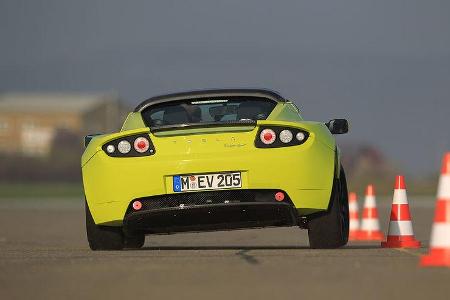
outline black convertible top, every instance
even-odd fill
[[[226,97],[237,96],[242,96],[259,97],[266,98],[272,100],[276,102],[286,102],[287,100],[283,98],[280,94],[274,91],[266,89],[259,89],[242,88],[238,89],[216,89],[198,90],[183,92],[161,95],[150,98],[140,103],[134,110],[134,112],[139,112],[152,105],[167,102],[186,99],[195,98]]]

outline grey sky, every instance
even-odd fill
[[[9,1],[1,0],[0,5],[0,90],[117,91],[129,102],[134,104],[147,97],[160,93],[194,88],[244,86],[273,88],[295,101],[308,119],[325,120],[334,117],[347,117],[352,122],[352,132],[340,141],[372,141],[408,172],[431,172],[437,170],[442,153],[450,148],[450,1],[387,0],[305,1],[102,1]]]

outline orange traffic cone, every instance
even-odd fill
[[[441,176],[439,182],[437,200],[435,212],[434,222],[431,235],[430,246],[429,254],[421,256],[420,266],[443,266],[450,267],[450,152],[445,154],[442,167]]]
[[[361,229],[358,235],[358,240],[371,241],[382,241],[384,238],[384,234],[380,230],[379,222],[378,217],[378,211],[376,207],[376,202],[375,193],[373,185],[368,185],[366,190],[366,194],[364,203],[364,207],[362,220]]]
[[[381,243],[382,248],[420,248],[421,243],[415,239],[412,224],[407,197],[406,190],[405,181],[403,176],[397,176],[395,183],[393,201],[391,211],[389,227],[387,240]]]
[[[357,197],[356,193],[352,192],[350,193],[349,194],[349,241],[353,241],[357,240],[359,232],[360,227],[359,216],[359,210],[357,201]]]

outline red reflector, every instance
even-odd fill
[[[140,210],[142,207],[142,203],[139,201],[134,201],[132,205],[134,210]]]
[[[275,195],[275,200],[278,201],[283,201],[285,197],[285,194],[282,192],[277,192]]]

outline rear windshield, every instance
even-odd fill
[[[265,98],[248,97],[207,98],[183,100],[158,104],[150,106],[141,112],[146,126],[155,127],[169,125],[203,123],[226,122],[252,120],[265,120],[276,105],[276,102]]]

